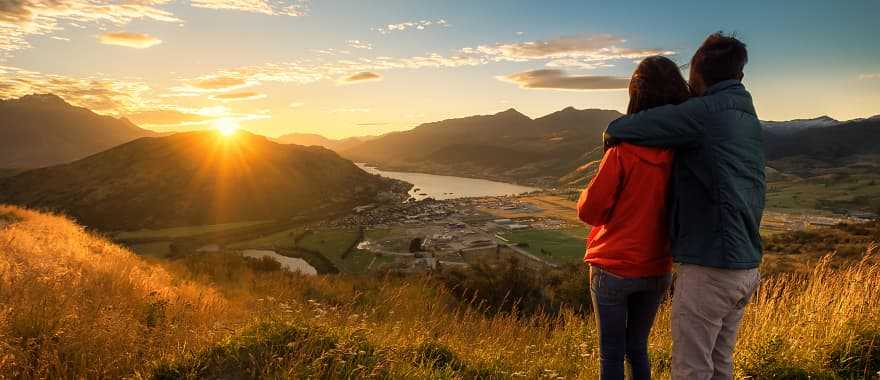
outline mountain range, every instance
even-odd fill
[[[534,119],[512,109],[494,114],[457,118],[422,124],[412,129],[375,136],[356,137],[335,140],[314,134],[293,133],[270,140],[299,149],[298,145],[321,146],[339,153],[331,161],[341,156],[352,161],[368,163],[383,169],[422,172],[491,179],[548,187],[581,186],[587,177],[575,170],[582,165],[601,158],[601,135],[608,123],[621,115],[618,111],[568,108]],[[0,115],[4,121],[0,127],[0,178],[21,172],[21,168],[30,168],[72,161],[139,137],[158,135],[154,132],[139,128],[127,120],[98,115],[86,109],[72,106],[53,95],[32,95],[17,99],[0,101]],[[800,172],[810,172],[811,166],[835,167],[847,162],[865,161],[862,156],[880,154],[880,116],[842,121],[821,115],[821,118],[763,122],[768,166],[786,169],[796,166]],[[775,165],[779,160],[786,160],[786,165]],[[132,151],[132,155],[148,153]]]
[[[293,144],[307,146],[321,146],[338,152],[349,149],[366,141],[377,138],[377,136],[364,136],[350,137],[342,139],[330,139],[318,134],[302,133],[289,133],[274,139],[277,142],[284,144]]]
[[[132,140],[143,137],[159,136],[158,133],[140,128],[126,119],[99,115],[85,108],[72,106],[57,96],[50,94],[34,94],[15,99],[0,100],[0,168],[10,168],[25,169],[53,165],[77,160]]]
[[[277,144],[264,137],[240,131],[230,138],[215,131],[177,133],[169,136],[141,138],[71,163],[32,170],[0,180],[0,202],[62,212],[88,226],[106,230],[125,230],[260,220],[280,220],[312,212],[331,212],[346,210],[357,204],[373,202],[384,192],[399,188],[398,182],[366,173],[351,162],[324,148]]]
[[[601,157],[601,136],[608,123],[621,115],[618,111],[593,109],[580,110],[570,107],[533,120],[512,108],[496,114],[452,119],[420,125],[411,130],[390,133],[341,151],[341,155],[356,162],[364,162],[376,165],[380,168],[495,179],[531,184],[555,186],[560,178],[590,160]]]

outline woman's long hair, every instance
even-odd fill
[[[684,103],[690,96],[689,88],[678,67],[672,60],[662,56],[652,56],[644,59],[637,67],[632,76],[629,86],[629,93],[630,99],[626,114],[632,114],[652,108],[664,105]]]

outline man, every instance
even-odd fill
[[[719,33],[709,35],[690,62],[690,84],[693,97],[682,104],[663,106],[619,118],[610,124],[606,133],[609,143],[619,140],[645,146],[676,148],[676,155],[672,175],[669,208],[673,258],[678,265],[672,312],[672,379],[732,379],[732,355],[744,307],[758,286],[760,276],[757,269],[761,261],[762,251],[759,228],[764,206],[765,185],[763,145],[760,124],[750,95],[741,82],[747,58],[746,46],[736,38]]]

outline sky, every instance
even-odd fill
[[[734,33],[749,46],[750,61],[745,70],[745,84],[752,93],[761,120],[785,120],[826,115],[843,120],[880,114],[880,44],[876,16],[880,11],[880,1],[577,1],[309,0],[0,0],[0,99],[35,93],[55,93],[73,104],[118,117],[126,117],[143,127],[160,131],[180,131],[232,125],[272,137],[289,133],[316,133],[335,138],[386,133],[437,120],[516,109],[533,118],[568,107],[626,110],[628,79],[640,58],[663,54],[684,65],[707,34],[720,30]]]

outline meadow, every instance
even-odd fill
[[[513,298],[506,309],[490,309],[478,291],[465,292],[446,286],[438,276],[377,276],[339,275],[307,277],[282,271],[273,261],[246,259],[234,254],[204,253],[171,260],[139,257],[63,218],[0,205],[0,345],[0,377],[21,378],[335,378],[537,378],[596,379],[597,363],[596,326],[588,313],[564,307],[558,310],[519,312]],[[806,273],[779,274],[765,280],[753,303],[748,306],[735,358],[737,378],[872,378],[880,371],[880,267],[876,245],[866,244],[861,258],[848,266],[831,266],[832,257],[824,257]],[[652,364],[660,378],[668,377],[670,357],[669,307],[664,305],[650,342]],[[498,273],[499,281],[522,281],[521,276]],[[540,284],[519,284],[537,287],[532,292],[545,292]],[[309,243],[320,249],[321,237]]]

